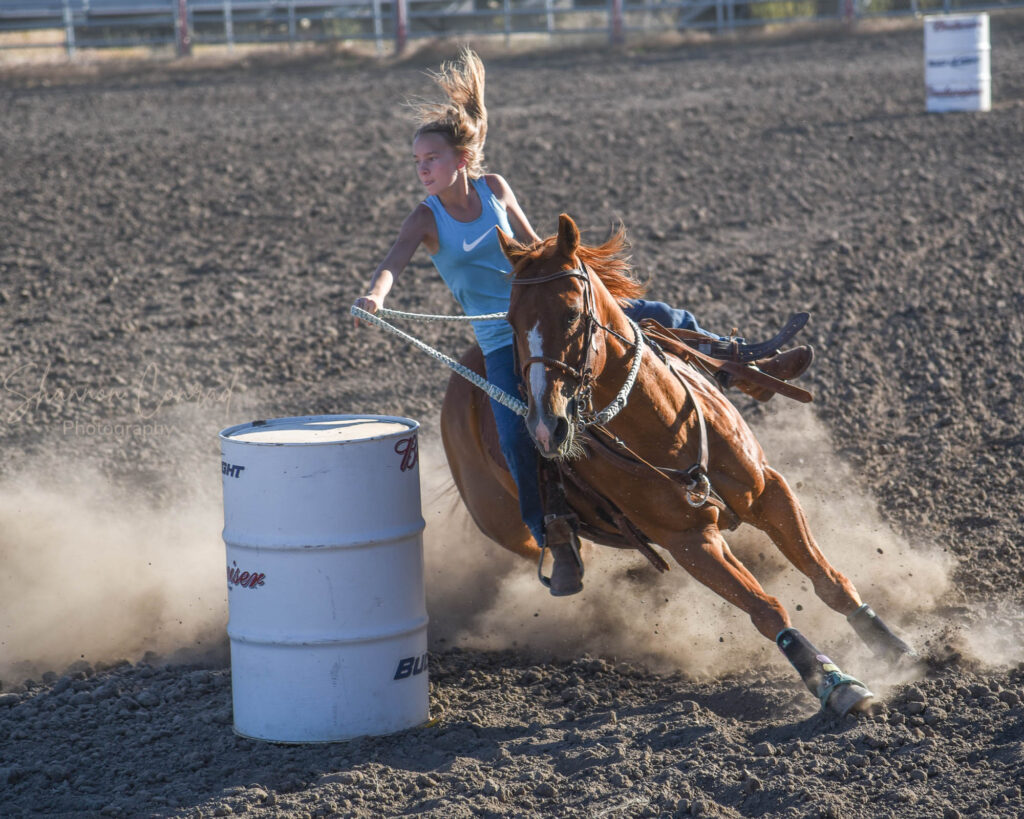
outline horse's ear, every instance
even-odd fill
[[[500,247],[505,256],[514,264],[526,253],[526,247],[513,238],[507,235],[500,228],[496,228]]]
[[[569,215],[562,213],[559,218],[559,224],[557,244],[558,249],[565,255],[571,257],[575,254],[580,244],[580,233],[575,223]]]

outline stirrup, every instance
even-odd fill
[[[546,537],[540,547],[540,554],[537,569],[538,578],[542,585],[550,589],[551,583],[551,578],[544,575],[543,572],[543,566],[545,554],[547,550]]]
[[[545,553],[549,548],[548,544],[547,529],[551,524],[564,522],[569,531],[567,540],[574,560],[579,569],[580,579],[584,578],[585,568],[579,549],[579,541],[577,532],[578,518],[573,514],[562,515],[550,514],[544,517],[545,531],[544,541],[540,545],[540,553],[537,570],[538,578],[546,588],[551,588],[551,578],[544,575],[543,570],[543,565]]]

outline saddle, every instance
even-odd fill
[[[776,393],[807,404],[813,400],[811,393],[787,382],[803,373],[814,358],[811,347],[804,346],[780,353],[780,348],[794,337],[807,322],[810,314],[803,312],[792,316],[787,323],[772,339],[756,344],[747,344],[737,339],[719,341],[694,331],[666,328],[651,319],[641,321],[640,326],[649,342],[655,342],[652,346],[691,364],[724,389],[733,386],[760,401],[767,401]]]

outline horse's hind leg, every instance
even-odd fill
[[[539,556],[540,550],[528,528],[522,521],[514,482],[509,474],[495,463],[483,438],[484,413],[490,413],[489,400],[459,376],[452,375],[442,406],[441,421],[442,440],[449,468],[460,495],[473,520],[484,535],[511,551],[535,561]],[[480,374],[484,372],[482,353],[475,346],[462,358],[462,363]]]
[[[482,533],[505,548],[520,555],[535,560],[539,557],[540,551],[529,529],[522,520],[514,485],[509,477],[504,484],[489,463],[483,446],[466,434],[458,441],[443,428],[443,441],[450,470],[463,502],[475,523]]]
[[[863,603],[850,580],[829,563],[812,537],[803,511],[784,478],[770,467],[766,467],[764,490],[751,506],[751,523],[766,532],[778,548],[795,567],[810,579],[819,598],[833,609],[847,616],[852,615]]]
[[[765,468],[765,489],[751,507],[751,522],[766,532],[791,563],[810,579],[819,598],[833,609],[845,615],[857,634],[874,652],[892,663],[904,657],[916,657],[915,652],[889,629],[873,610],[862,602],[851,581],[829,563],[813,539],[802,509],[783,477],[770,468]]]

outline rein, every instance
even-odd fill
[[[458,322],[507,319],[507,312],[470,316],[460,316],[421,314],[396,311],[381,307],[376,316],[353,305],[350,309],[351,315],[395,335],[444,364],[485,392],[488,396],[520,416],[525,417],[528,413],[527,405],[445,354],[389,323],[384,318],[400,318],[427,322],[442,321]],[[626,316],[633,332],[635,353],[628,376],[623,386],[609,405],[598,413],[583,410],[583,401],[577,401],[576,425],[580,431],[593,424],[603,425],[609,422],[625,407],[639,372],[644,350],[644,337],[638,325]],[[590,407],[590,388],[593,378],[589,373],[581,373],[556,359],[540,358],[548,365],[559,367],[579,381],[577,392]],[[586,283],[585,291],[589,294],[589,274],[584,264],[582,267],[535,279],[519,281],[513,280],[513,284],[525,284],[540,283],[570,276],[581,277]],[[600,323],[588,308],[587,360],[591,349],[590,342],[595,324],[629,344],[620,334]],[[537,359],[530,359],[524,364],[523,373],[524,378],[529,366]]]
[[[713,493],[707,475],[707,436],[703,414],[687,383],[674,368],[670,368],[682,384],[697,414],[700,434],[700,461],[687,471],[654,466],[642,458],[608,430],[604,426],[625,408],[639,372],[645,349],[645,338],[639,326],[629,316],[624,316],[633,332],[635,340],[631,343],[616,331],[597,320],[593,313],[591,286],[588,269],[582,261],[579,267],[532,279],[512,280],[516,285],[538,284],[568,277],[575,277],[584,280],[587,328],[586,351],[581,371],[559,360],[546,357],[533,357],[524,364],[523,377],[534,362],[559,368],[577,380],[575,424],[580,433],[592,426],[613,440],[617,447],[627,452],[637,462],[671,481],[674,474],[686,480],[685,496],[688,503],[695,508],[705,505]],[[527,405],[455,360],[388,322],[387,317],[429,322],[443,321],[458,322],[507,319],[507,312],[470,316],[460,316],[410,313],[381,307],[376,316],[353,305],[350,309],[351,315],[398,337],[434,358],[482,390],[491,398],[523,418],[529,413]],[[592,349],[592,338],[596,326],[634,348],[633,360],[625,382],[610,404],[597,414],[590,411],[593,374],[588,365]]]
[[[379,317],[353,305],[350,309],[350,313],[357,318],[382,329],[398,337],[447,366],[485,392],[488,396],[520,416],[525,417],[529,411],[526,404],[453,359]],[[378,312],[380,316],[402,318],[424,321],[457,321],[494,320],[506,318],[507,313],[500,313],[477,316],[452,316],[406,313],[381,307]]]

